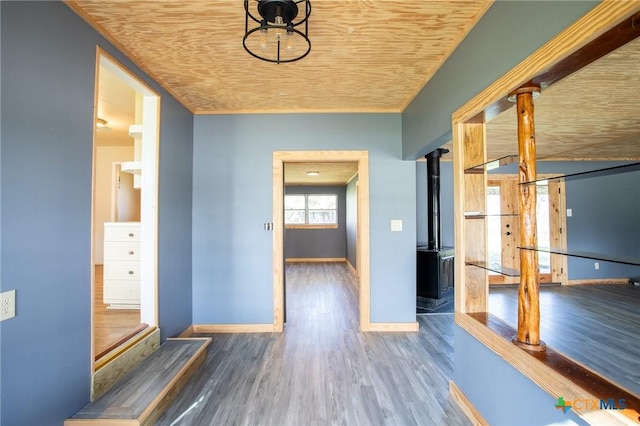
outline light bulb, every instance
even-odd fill
[[[268,40],[267,35],[267,30],[268,29],[264,28],[260,30],[260,46],[262,50],[266,50],[268,45],[267,40]]]
[[[282,26],[284,24],[282,16],[276,16],[275,19],[274,23],[278,26]],[[276,31],[276,40],[279,41],[281,40],[282,30],[281,28],[277,28]]]
[[[286,47],[287,51],[291,52],[294,50],[293,33],[294,35],[293,31],[287,31],[286,36]]]

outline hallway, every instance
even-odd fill
[[[156,424],[163,425],[320,425],[337,424],[360,425],[414,425],[469,424],[461,410],[448,399],[448,384],[452,375],[453,353],[453,315],[427,315],[419,317],[420,329],[419,333],[359,333],[358,328],[357,281],[345,264],[335,263],[315,264],[287,264],[287,321],[284,334],[214,334],[206,361]]]

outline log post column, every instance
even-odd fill
[[[519,88],[510,95],[510,99],[515,97],[517,110],[518,130],[519,174],[519,240],[520,247],[537,247],[536,192],[536,184],[523,184],[537,180],[536,163],[536,145],[533,96],[540,93],[539,87],[533,86]],[[545,351],[545,344],[540,339],[539,274],[538,255],[537,251],[520,249],[520,282],[518,296],[518,326],[517,335],[513,337],[513,342],[527,350],[540,351]]]

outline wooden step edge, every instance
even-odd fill
[[[152,425],[157,420],[199,367],[204,361],[206,357],[207,349],[211,342],[212,338],[170,338],[166,340],[200,340],[205,343],[197,350],[164,388],[160,391],[158,395],[137,419],[78,419],[70,418],[65,420],[64,426],[131,426]]]
[[[151,327],[147,327],[143,329],[135,335],[130,337],[129,340],[125,341],[119,346],[115,348],[109,353],[106,354],[94,363],[94,372],[98,371],[107,365],[112,361],[130,349],[150,335],[158,329],[155,325]]]
[[[204,343],[191,357],[166,386],[160,391],[158,395],[142,413],[138,419],[140,425],[153,425],[166,409],[206,358],[207,353],[207,349],[213,339],[208,338],[171,338],[166,340],[182,340],[195,341],[200,340]]]

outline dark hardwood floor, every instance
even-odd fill
[[[452,376],[453,348],[453,315],[420,315],[420,331],[416,333],[359,333],[358,328],[357,283],[344,264],[295,264],[287,266],[287,316],[286,331],[281,334],[213,334],[207,360],[156,424],[163,425],[443,425],[470,424],[458,406],[448,400],[448,383]]]
[[[592,285],[564,286],[554,285],[540,287],[540,296],[541,338],[549,346],[604,376],[635,394],[640,396],[640,289],[627,285]],[[490,287],[489,312],[517,328],[517,286]]]

